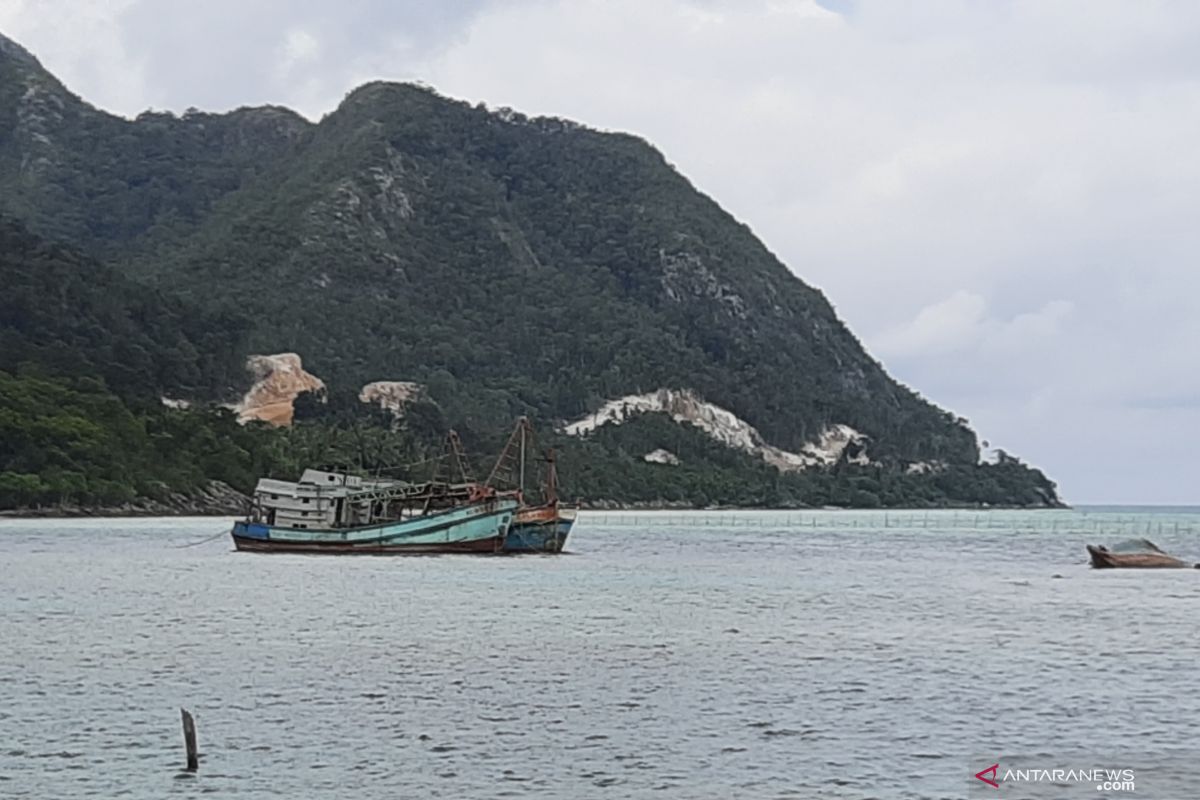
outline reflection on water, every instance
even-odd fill
[[[1163,517],[1118,510],[1084,515],[1077,512],[971,514],[947,512],[880,513],[584,514],[565,557],[333,558],[234,554],[225,538],[189,547],[224,526],[215,520],[0,521],[0,797],[446,797],[926,798],[966,796],[977,753],[1078,754],[1146,762],[1198,738],[1200,725],[1195,617],[1200,608],[1200,571],[1097,572],[1087,569],[1083,544],[1147,534],[1167,551],[1200,562],[1200,515],[1179,511]],[[198,777],[182,781],[181,705],[195,713],[203,756]]]

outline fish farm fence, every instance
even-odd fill
[[[580,518],[590,526],[623,527],[664,526],[693,528],[716,527],[726,528],[903,529],[922,529],[956,531],[971,530],[996,530],[1084,532],[1111,532],[1129,536],[1179,535],[1200,534],[1200,513],[1173,515],[1141,514],[1125,515],[1046,512],[1045,516],[1028,512],[939,512],[867,512],[845,511],[789,512],[765,511],[719,512],[680,512],[584,511]]]

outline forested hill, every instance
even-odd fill
[[[25,220],[31,229],[49,239],[76,245],[98,255],[118,254],[131,243],[158,233],[170,237],[203,219],[218,199],[242,186],[248,177],[272,165],[310,126],[299,114],[279,108],[244,109],[225,114],[192,113],[182,117],[148,111],[133,122],[98,111],[70,92],[29,53],[0,34],[0,211]]]
[[[245,321],[239,317],[202,312],[156,290],[129,279],[108,266],[63,247],[44,242],[15,221],[0,217],[0,369],[15,373],[25,365],[36,365],[41,373],[53,376],[89,376],[101,378],[109,388],[126,397],[143,396],[157,403],[159,396],[228,396],[245,382],[243,363]]]
[[[516,414],[529,414],[545,429],[585,417],[617,399],[669,389],[733,417],[758,447],[799,453],[848,428],[856,438],[850,468],[879,501],[884,474],[931,485],[939,471],[976,471],[980,450],[968,425],[893,381],[840,321],[825,296],[795,277],[748,230],[688,183],[653,147],[636,137],[454,101],[412,85],[372,83],[351,92],[337,110],[315,125],[282,108],[241,109],[227,114],[144,114],[130,121],[96,110],[74,95],[14,43],[0,41],[0,211],[20,219],[34,232],[95,254],[127,277],[228,326],[228,334],[197,346],[210,363],[190,379],[190,400],[212,400],[228,390],[220,371],[233,341],[244,353],[299,352],[307,368],[333,386],[354,387],[379,379],[417,382],[449,423],[490,444]],[[694,484],[693,470],[775,483],[780,476],[743,452],[727,464],[699,444],[682,469],[643,461],[655,447],[689,448],[679,435],[657,427],[661,408],[561,443],[572,452],[670,495],[675,480]],[[1054,502],[1052,485],[1030,470],[1028,496],[1003,498],[1008,489],[989,489],[990,501]],[[945,486],[929,493],[929,502],[980,502]],[[629,494],[605,475],[593,475],[592,485],[613,484],[609,494]]]

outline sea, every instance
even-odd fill
[[[235,553],[222,518],[0,520],[0,798],[456,798],[1142,798],[1192,800],[1200,795],[1200,570],[1092,570],[1083,546],[1141,537],[1189,561],[1200,561],[1200,508],[1091,508],[1049,511],[583,512],[562,556],[334,557]],[[185,773],[180,708],[195,715],[201,759],[197,773]]]

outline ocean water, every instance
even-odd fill
[[[1146,535],[1169,552],[1200,562],[1200,510],[1086,509],[1049,512],[902,512],[584,513],[563,557],[335,557],[237,554],[221,533],[226,520],[0,520],[0,797],[7,798],[756,798],[989,798],[996,791],[971,776],[993,764],[1130,769],[1138,789],[1099,790],[1088,782],[1007,784],[993,796],[1200,798],[1200,643],[1200,570],[1095,571],[1088,568],[1083,544]],[[194,712],[203,760],[196,776],[183,776],[179,707]]]

